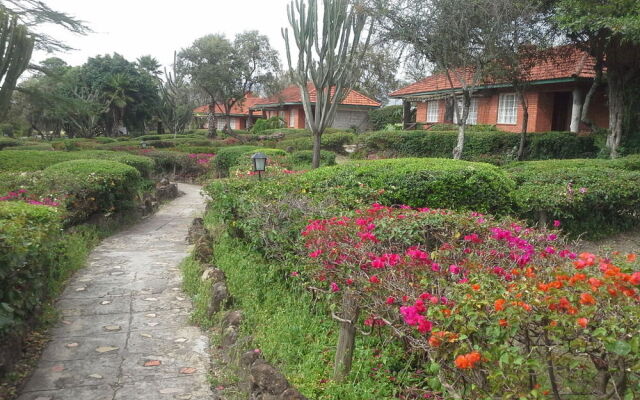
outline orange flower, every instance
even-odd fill
[[[596,300],[595,299],[591,294],[587,293],[582,293],[580,296],[580,303],[584,305],[592,305],[596,304]]]
[[[451,310],[447,308],[448,309],[443,309],[442,312],[445,317],[449,317],[451,314]]]
[[[474,284],[471,286],[472,290],[477,291],[479,291],[481,288],[482,287],[478,284]]]
[[[554,320],[552,320],[549,324],[549,326],[554,327],[558,325],[558,322]]]
[[[602,281],[596,278],[589,278],[588,282],[592,287],[596,289],[603,285]]]
[[[501,298],[502,299],[497,299],[494,303],[494,307],[496,311],[500,311],[504,310],[504,306],[506,302],[506,300]]]
[[[628,254],[627,257],[626,256],[628,262],[635,262],[637,258],[636,254],[632,253],[630,254]]]
[[[586,328],[589,321],[587,318],[582,317],[577,319],[576,323],[583,328]]]
[[[505,319],[500,319],[499,321],[499,325],[502,327],[507,327],[508,325],[508,321]]]
[[[460,369],[470,369],[474,368],[476,364],[482,360],[482,357],[480,353],[474,350],[473,352],[456,357],[455,362],[456,367]]]
[[[442,340],[434,335],[433,335],[429,338],[428,342],[430,346],[434,347],[438,347],[442,344]]]

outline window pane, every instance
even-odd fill
[[[434,123],[438,122],[439,106],[439,102],[437,101],[429,101],[427,104],[427,122],[432,123]]]

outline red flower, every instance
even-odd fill
[[[582,293],[580,296],[580,303],[584,305],[592,305],[596,304],[596,300],[595,299],[591,294],[587,293]]]
[[[375,284],[380,283],[380,279],[375,275],[372,275],[369,279],[370,282]]]
[[[576,323],[583,328],[586,328],[588,324],[589,320],[586,318],[582,317],[577,319]]]
[[[504,306],[506,302],[506,300],[501,298],[502,299],[497,299],[494,303],[494,307],[496,311],[500,311],[504,310]]]
[[[395,303],[395,298],[393,297],[388,297],[385,302],[387,302],[385,303],[391,305]]]

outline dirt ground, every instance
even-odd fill
[[[587,251],[603,255],[609,255],[613,252],[619,252],[623,254],[636,253],[636,254],[640,253],[640,229],[637,230],[618,234],[602,240],[594,241],[588,241],[586,240],[577,242],[575,248],[581,251]]]

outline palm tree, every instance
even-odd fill
[[[129,95],[136,90],[131,86],[129,78],[124,74],[114,74],[108,81],[105,91],[105,95],[107,102],[107,104],[112,116],[112,121],[111,132],[113,136],[118,136],[123,122],[124,112],[127,105],[135,100]]]

